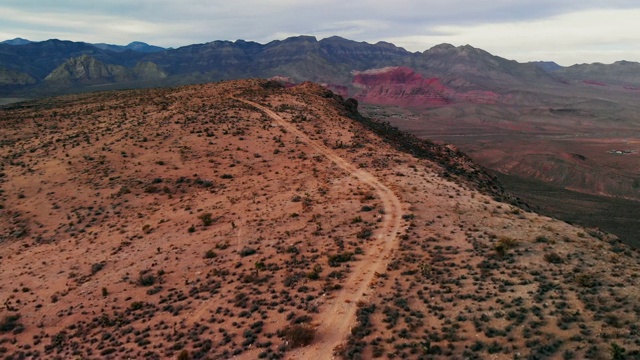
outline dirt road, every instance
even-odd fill
[[[396,194],[371,173],[358,168],[338,155],[335,151],[311,139],[292,124],[286,121],[275,112],[257,103],[248,100],[235,98],[262,111],[294,135],[356,178],[360,181],[374,188],[384,207],[385,213],[379,229],[365,254],[360,256],[360,260],[351,267],[352,272],[346,280],[341,291],[334,293],[331,298],[321,307],[321,313],[316,317],[320,323],[314,342],[308,347],[296,349],[288,354],[289,359],[325,360],[334,358],[333,350],[336,346],[345,341],[350,332],[351,327],[355,322],[355,316],[358,301],[367,301],[369,285],[373,281],[375,272],[385,272],[389,256],[396,246],[397,240],[402,224],[402,205]]]

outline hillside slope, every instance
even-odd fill
[[[325,359],[333,352],[344,358],[387,356],[406,358],[497,358],[562,356],[580,358],[605,356],[612,348],[638,357],[638,253],[604,233],[578,228],[495,200],[508,199],[495,180],[456,149],[426,142],[358,114],[356,105],[311,82],[285,89],[272,82],[249,80],[172,88],[77,95],[20,103],[0,110],[0,267],[0,352],[8,357],[115,358],[293,358]]]

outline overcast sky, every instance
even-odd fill
[[[102,0],[0,0],[0,40],[22,37],[36,42],[52,38],[96,43],[100,42],[124,45],[134,40],[166,47],[175,47],[218,40],[245,40],[263,43],[296,35],[314,35],[319,39],[334,35],[365,42],[389,41],[410,51],[423,51],[442,42],[458,46],[467,44],[484,49],[496,55],[523,62],[535,60],[551,60],[563,65],[598,62],[609,63],[619,60],[640,61],[640,1],[634,0],[398,0],[299,0]]]

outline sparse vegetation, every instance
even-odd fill
[[[263,90],[258,79],[230,85],[226,83],[186,87],[87,94],[31,102],[16,109],[1,109],[0,175],[0,257],[5,275],[0,342],[0,358],[242,358],[283,359],[292,347],[313,344],[304,351],[328,359],[335,344],[322,343],[333,321],[350,321],[336,354],[345,358],[480,358],[503,357],[583,359],[612,356],[615,342],[627,359],[638,355],[640,345],[635,339],[639,312],[634,301],[639,254],[600,230],[591,230],[597,241],[582,229],[523,210],[515,212],[516,198],[505,204],[497,185],[457,151],[410,137],[387,125],[347,112],[357,121],[344,117],[346,102],[310,83],[290,89]],[[230,93],[280,111],[282,122],[245,103],[228,97]],[[62,325],[51,328],[51,315]],[[352,176],[353,168],[369,176]]]

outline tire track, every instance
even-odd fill
[[[355,316],[358,301],[363,300],[368,296],[367,290],[374,279],[375,272],[385,272],[388,257],[396,246],[397,240],[402,224],[402,205],[400,200],[393,191],[386,186],[374,175],[355,166],[341,157],[333,150],[311,139],[305,134],[273,111],[257,103],[247,100],[233,97],[236,99],[254,107],[265,113],[288,131],[304,141],[316,151],[335,163],[341,168],[363,183],[373,187],[383,204],[385,213],[376,237],[369,245],[368,249],[356,264],[351,267],[352,271],[344,283],[343,288],[324,304],[322,312],[318,316],[320,323],[313,343],[308,347],[296,349],[288,353],[287,357],[291,359],[315,359],[320,360],[333,359],[333,349],[346,339],[355,320]]]

